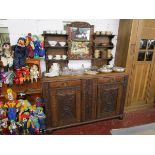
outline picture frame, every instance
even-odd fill
[[[94,25],[90,25],[89,23],[85,22],[73,22],[69,24],[67,24],[68,40],[68,48],[69,46],[68,55],[69,59],[74,60],[74,59],[76,60],[91,59],[92,57],[92,49],[93,41]]]

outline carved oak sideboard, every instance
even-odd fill
[[[111,73],[109,74],[90,75],[76,76],[68,76],[63,77],[63,76],[51,78],[43,78],[43,94],[45,101],[45,106],[47,118],[47,133],[52,131],[56,129],[93,122],[103,120],[114,118],[123,118],[123,114],[126,92],[128,75],[124,73]]]

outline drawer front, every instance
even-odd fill
[[[113,77],[102,77],[104,78],[99,78],[98,80],[98,84],[111,83],[115,81],[115,78]]]
[[[50,88],[54,88],[67,87],[80,86],[81,84],[81,80],[71,80],[69,81],[62,81],[56,82],[52,82],[49,84]]]
[[[98,84],[111,83],[116,82],[120,82],[124,81],[124,77],[120,76],[115,76],[117,77],[109,77],[99,78],[98,80]]]

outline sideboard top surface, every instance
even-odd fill
[[[102,78],[107,77],[112,77],[121,76],[125,76],[129,75],[123,72],[124,73],[117,73],[113,72],[111,73],[100,73],[96,75],[75,75],[65,76],[51,77],[43,77],[43,82],[48,82],[61,81],[70,80],[85,79],[99,78],[104,77]]]

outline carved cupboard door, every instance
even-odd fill
[[[62,126],[71,124],[80,122],[81,118],[81,93],[80,86],[78,87],[79,86],[74,87],[76,86],[72,87],[67,87],[55,88],[50,91],[50,99],[52,118],[52,127]]]
[[[116,83],[112,83],[114,84],[98,84],[98,88],[97,88],[98,93],[97,110],[97,118],[110,117],[115,115],[119,115],[121,111],[121,105],[122,100],[123,88],[122,84]]]

